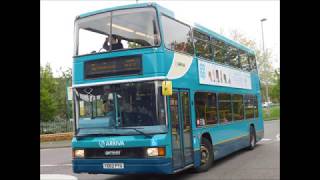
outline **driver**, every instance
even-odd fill
[[[112,50],[123,49],[123,46],[121,42],[121,38],[119,36],[113,35],[111,37],[111,46]],[[105,40],[104,45],[103,43],[103,47],[107,52],[109,49],[108,40],[109,42],[108,36]]]

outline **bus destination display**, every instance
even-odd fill
[[[90,61],[85,63],[85,78],[88,79],[103,77],[122,75],[142,74],[141,73],[142,71],[141,56],[132,56],[128,57],[121,57],[105,59],[104,60]]]

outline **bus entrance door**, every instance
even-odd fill
[[[191,118],[190,113],[190,106],[189,91],[185,90],[177,90],[175,89],[170,97],[170,109],[171,123],[172,145],[173,167],[174,170],[182,168],[188,165],[193,163],[193,155],[191,127],[190,118]]]

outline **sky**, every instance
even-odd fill
[[[279,0],[249,0],[245,1],[239,0],[234,1],[230,0],[193,1],[191,0],[186,1],[178,0],[173,1],[163,0],[139,0],[138,3],[155,2],[173,11],[178,20],[190,22],[196,22],[218,33],[222,31],[227,38],[232,30],[236,30],[243,34],[250,39],[255,41],[262,50],[262,29],[260,20],[266,18],[267,20],[263,22],[264,46],[267,49],[271,50],[273,55],[270,59],[274,68],[280,68],[280,5]],[[41,0],[40,19],[40,62],[43,67],[46,63],[50,63],[55,76],[59,75],[59,69],[65,70],[72,67],[74,22],[75,16],[88,12],[115,6],[137,3],[136,0],[126,1],[120,0],[116,1],[112,0],[66,0],[62,1],[58,0]]]

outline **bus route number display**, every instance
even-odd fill
[[[104,59],[104,60],[89,61],[85,63],[85,78],[88,79],[103,77],[114,76],[122,75],[126,75],[141,74],[142,70],[141,56],[131,56],[129,57],[121,57]]]

